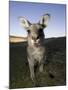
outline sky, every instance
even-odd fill
[[[35,23],[39,22],[41,16],[47,13],[49,13],[51,16],[50,20],[47,27],[44,29],[44,33],[46,38],[57,37],[61,37],[65,36],[66,30],[66,24],[65,26],[66,20],[65,21],[66,17],[65,19],[66,15],[66,5],[64,4],[56,4],[42,3],[37,3],[18,1],[10,1],[9,4],[9,17],[10,21],[9,19],[10,27],[10,35],[19,36],[27,36],[27,33],[25,29],[20,26],[20,22],[18,18],[20,16],[27,18],[27,20],[28,20],[33,23]]]

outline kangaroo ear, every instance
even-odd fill
[[[29,25],[30,27],[30,22],[25,18],[23,17],[19,17],[20,25],[26,29],[28,29]]]
[[[46,14],[42,16],[39,23],[44,27],[46,27],[47,26],[50,19],[50,14]]]

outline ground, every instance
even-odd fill
[[[44,72],[40,74],[39,72],[36,72],[36,83],[37,83],[36,87],[40,87],[53,86],[61,86],[66,85],[66,37],[62,37],[60,38],[55,38],[45,39],[45,44],[47,51],[47,59],[44,65]],[[9,88],[25,88],[34,87],[34,85],[30,77],[30,73],[28,64],[27,59],[27,53],[26,49],[27,45],[27,42],[23,42],[19,43],[14,43],[16,44],[10,43],[10,61],[9,59],[10,63],[10,81],[9,79],[10,84]]]

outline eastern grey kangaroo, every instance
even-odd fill
[[[32,80],[34,81],[35,79],[35,74],[34,70],[35,68],[34,67],[37,62],[39,66],[39,71],[42,72],[43,72],[43,68],[45,57],[46,59],[46,53],[44,41],[45,43],[45,41],[43,29],[46,28],[50,19],[50,14],[46,14],[42,16],[41,17],[38,23],[30,23],[27,19],[23,17],[19,17],[20,23],[26,30],[28,33],[28,40],[27,55],[28,60],[30,71],[30,75]]]

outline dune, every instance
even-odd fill
[[[44,64],[44,72],[40,74],[37,68],[36,75],[36,85],[38,85],[38,87],[56,86],[65,86],[66,84],[66,37],[58,37],[56,38],[50,38],[45,40],[45,45],[47,52],[47,58]],[[27,42],[20,42],[22,43],[18,42],[20,43],[10,43],[10,51],[9,49],[10,53],[10,76],[9,85],[10,83],[9,87],[10,89],[23,88],[29,88],[34,87],[33,83],[30,77],[30,73],[29,68],[27,57]]]

